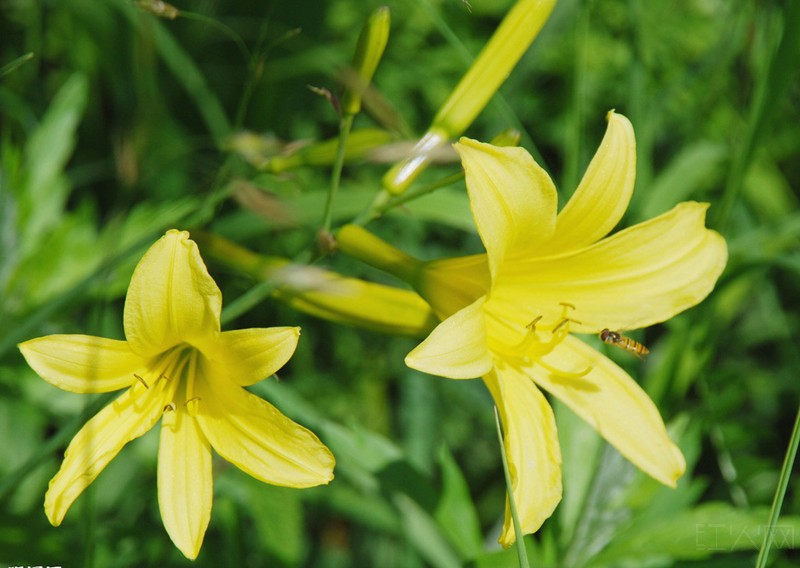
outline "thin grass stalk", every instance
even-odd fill
[[[339,134],[339,142],[331,178],[331,185],[327,197],[324,211],[322,228],[324,232],[330,232],[332,219],[332,213],[333,203],[339,188],[345,155],[347,140],[353,123],[354,115],[344,115],[341,120]]]
[[[500,445],[500,451],[503,467],[507,491],[510,510],[513,520],[516,538],[515,542],[518,558],[520,568],[530,568],[524,541],[524,537],[519,519],[513,495],[513,491],[506,457],[504,447],[504,442],[502,428],[496,405],[494,408],[498,437]]]
[[[792,469],[795,462],[798,448],[800,444],[800,406],[798,409],[791,437],[785,458],[783,464],[778,484],[772,505],[766,531],[764,536],[764,540],[760,548],[756,563],[756,568],[766,568],[769,553],[774,537],[775,530],[786,493]]]

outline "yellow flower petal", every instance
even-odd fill
[[[189,232],[170,230],[146,252],[134,271],[126,299],[124,313],[125,334],[132,350],[145,357],[155,355],[181,343],[189,343],[196,346],[203,345],[220,330],[221,294],[215,282],[210,276],[194,242],[189,239]]]
[[[431,374],[455,379],[477,378],[489,372],[493,365],[487,346],[486,333],[482,310],[484,297],[440,323],[426,339],[406,356],[405,361],[406,365],[414,369]]]
[[[197,420],[211,445],[222,457],[253,477],[268,483],[290,487],[307,487],[328,483],[333,477],[334,457],[312,432],[289,419],[269,403],[239,387],[229,388],[212,380],[198,382]]]
[[[420,272],[418,280],[418,288],[421,296],[433,307],[440,319],[444,319],[474,302],[479,298],[487,294],[491,285],[491,279],[488,267],[488,258],[486,254],[481,254],[463,257],[448,258],[426,262]]]
[[[627,118],[612,111],[607,115],[608,125],[604,138],[576,191],[557,218],[555,235],[547,246],[547,254],[577,249],[591,244],[606,236],[620,221],[629,203],[634,187],[636,168],[636,151],[633,127]]]
[[[35,372],[51,384],[65,390],[78,393],[93,393],[108,392],[128,387],[136,380],[133,373],[143,366],[144,362],[141,357],[133,353],[126,342],[85,335],[52,335],[26,341],[18,346],[27,362]]]
[[[504,447],[507,458],[513,493],[521,528],[524,534],[536,532],[545,520],[551,516],[562,497],[561,468],[561,455],[553,412],[545,397],[528,377],[511,367],[503,365],[483,378],[501,415],[504,434]],[[506,548],[513,544],[516,537],[510,510],[507,504],[504,526],[498,542]]]
[[[296,348],[300,334],[300,327],[277,327],[273,328],[256,328],[222,332],[219,339],[219,352],[223,358],[223,363],[230,377],[239,385],[248,386],[256,383],[275,374],[292,356]]]
[[[491,272],[495,277],[498,267],[507,259],[534,254],[539,251],[540,244],[549,240],[554,233],[556,221],[557,196],[555,188],[549,176],[533,159],[528,152],[521,148],[507,147],[501,148],[462,137],[460,142],[454,145],[462,160],[473,215],[482,240],[487,250]]]
[[[575,254],[522,261],[503,267],[504,278],[491,293],[492,311],[524,325],[520,306],[530,306],[545,316],[542,321],[558,321],[561,309],[558,302],[568,302],[577,308],[567,315],[581,323],[571,322],[570,332],[598,333],[601,329],[635,329],[661,322],[698,303],[710,293],[726,263],[727,251],[724,239],[717,233],[704,227],[707,204],[687,202],[678,205],[668,212],[654,219],[635,225]]]
[[[60,469],[51,481],[45,497],[45,513],[53,526],[60,525],[68,509],[74,501],[128,442],[144,434],[157,422],[168,399],[169,393],[167,381],[161,381],[147,389],[137,381],[131,388],[89,420],[73,439],[65,452],[65,457]]]
[[[162,422],[158,461],[158,502],[164,526],[176,547],[189,559],[195,559],[199,553],[210,518],[213,498],[212,455],[210,445],[198,426],[194,417],[189,414],[181,399],[172,410],[165,410]]]
[[[623,370],[608,359],[576,338],[569,336],[549,355],[544,359],[550,368],[570,372],[592,369],[583,377],[573,378],[555,375],[545,369],[535,368],[531,373],[536,383],[555,396],[585,420],[626,458],[639,468],[663,484],[674,487],[678,479],[685,472],[685,461],[680,450],[670,439],[658,410],[652,401],[636,382]]]

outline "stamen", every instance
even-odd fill
[[[191,402],[198,402],[203,399],[200,398],[202,397],[197,396],[195,396],[189,399],[184,402],[184,406],[189,406],[187,405]]]
[[[162,413],[167,413],[165,412],[172,411],[172,412],[176,411],[176,407],[174,403],[172,402],[171,402],[164,406]]]
[[[134,372],[134,377],[147,389],[149,389],[149,387],[146,381],[139,375],[135,373]]]
[[[579,325],[583,322],[570,318],[565,317],[553,328],[552,333],[554,334],[563,326],[566,324],[571,323],[579,324]],[[567,331],[568,333],[568,329],[567,327]]]
[[[543,315],[539,315],[526,325],[526,328],[530,330],[531,332],[535,332],[536,324],[542,319]]]
[[[554,329],[550,332],[555,335],[558,330],[563,326],[569,322],[570,322],[570,318],[564,318],[553,328]]]

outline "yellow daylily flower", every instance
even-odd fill
[[[146,252],[134,271],[124,306],[125,341],[82,335],[52,335],[28,341],[18,345],[28,363],[42,378],[62,389],[79,393],[99,393],[128,388],[122,395],[87,422],[70,443],[60,470],[51,481],[45,499],[45,512],[52,525],[59,526],[71,504],[128,442],[146,433],[161,419],[158,465],[158,501],[165,529],[176,546],[191,560],[198,556],[210,517],[213,491],[211,449],[250,475],[264,482],[291,487],[307,487],[327,483],[333,478],[334,457],[312,432],[288,419],[272,405],[243,389],[279,371],[295,352],[300,328],[284,327],[220,331],[221,294],[187,231],[170,230]]]
[[[725,239],[704,225],[707,204],[684,202],[662,215],[609,236],[627,208],[635,181],[635,140],[632,126],[624,116],[609,112],[607,132],[580,185],[565,207],[557,214],[557,195],[551,179],[524,149],[496,147],[464,138],[455,146],[462,159],[471,206],[487,255],[430,262],[418,270],[414,286],[445,320],[405,359],[411,368],[450,378],[484,378],[502,417],[513,494],[524,533],[536,532],[561,499],[560,454],[553,413],[540,389],[546,390],[582,417],[636,466],[663,484],[673,487],[686,468],[682,453],[670,439],[657,408],[636,382],[621,368],[570,333],[597,333],[605,328],[620,330],[640,328],[661,322],[700,302],[709,294],[727,262]],[[508,507],[500,543],[509,547],[516,538]]]

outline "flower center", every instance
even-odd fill
[[[134,376],[138,382],[133,388],[138,390],[139,395],[145,394],[161,396],[170,401],[164,407],[164,412],[176,410],[180,407],[185,407],[191,414],[195,403],[199,401],[199,397],[194,394],[198,352],[194,347],[186,344],[181,344],[170,349],[153,358],[141,375],[135,372]]]
[[[496,340],[490,342],[490,350],[507,363],[517,367],[530,367],[535,363],[554,375],[566,379],[578,379],[583,377],[591,371],[591,367],[578,371],[567,371],[555,368],[541,359],[550,353],[569,335],[570,323],[581,324],[578,320],[571,318],[569,314],[576,309],[574,305],[560,301],[561,313],[559,318],[551,322],[543,322],[543,316],[539,315],[535,317],[525,326],[525,330],[514,329],[515,336],[523,335],[521,339],[514,343],[506,343]],[[493,327],[499,326],[507,332],[511,326],[516,327],[520,325],[498,319],[489,312],[488,316]],[[508,337],[509,333],[503,334]]]

